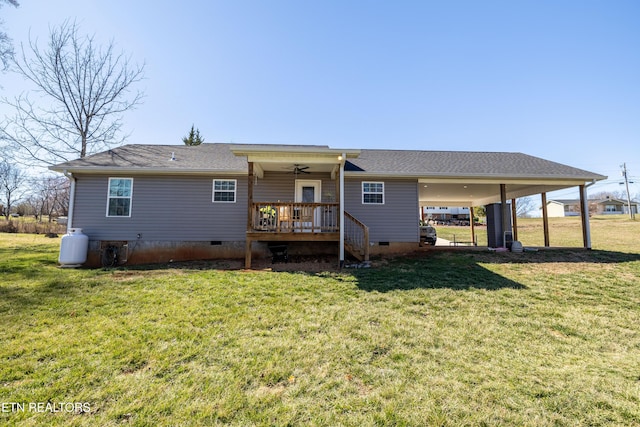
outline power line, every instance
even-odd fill
[[[631,200],[629,190],[629,182],[627,172],[626,163],[623,163],[623,165],[621,165],[622,171],[622,175],[624,178],[624,183],[626,187],[627,202],[629,211],[630,218],[634,220],[634,213],[631,206]]]

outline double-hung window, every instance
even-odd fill
[[[214,179],[213,184],[213,202],[234,203],[236,200],[236,194],[237,180],[226,180]]]
[[[131,208],[133,184],[133,178],[109,178],[107,208],[106,217],[131,217]]]
[[[362,182],[362,204],[384,204],[384,182]]]

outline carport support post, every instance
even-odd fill
[[[470,224],[471,238],[471,242],[472,240],[474,246],[476,246],[475,236],[474,211],[473,207],[471,205],[469,208]]]
[[[590,227],[589,220],[589,211],[587,193],[585,185],[580,185],[579,188],[580,195],[581,217],[583,238],[584,248],[591,250],[591,245]]]
[[[513,242],[518,240],[517,227],[517,211],[516,200],[514,197],[511,201],[512,219],[512,224],[513,230],[512,234],[513,238]]]
[[[549,239],[549,228],[547,208],[547,201],[546,192],[543,192],[542,194],[541,192],[542,206],[543,228],[544,232],[544,244],[545,248],[550,246]]]
[[[508,213],[507,208],[506,188],[506,184],[500,184],[501,209],[502,231],[503,232],[502,239],[503,247],[506,247],[506,243],[505,234],[509,229]]]

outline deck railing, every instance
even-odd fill
[[[252,204],[251,211],[251,227],[253,231],[258,231],[282,233],[293,232],[339,232],[339,203],[305,203],[283,202],[257,202]]]

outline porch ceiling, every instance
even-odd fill
[[[293,172],[294,167],[297,165],[301,168],[305,168],[306,172],[314,173],[319,172],[332,172],[336,168],[340,166],[338,160],[333,163],[315,163],[304,161],[301,159],[293,159],[289,161],[269,161],[267,162],[263,161],[255,163],[264,171],[275,172]]]
[[[306,172],[335,172],[341,164],[348,158],[357,158],[361,150],[347,149],[332,149],[327,146],[305,146],[235,145],[230,150],[237,156],[246,156],[248,161],[253,163],[259,177],[264,171],[279,172],[293,171],[296,166],[304,167]]]
[[[419,200],[421,206],[478,206],[500,202],[500,181],[479,182],[475,180],[466,181],[462,179],[445,181],[439,180],[419,179]],[[584,181],[568,182],[553,181],[549,182],[539,181],[523,181],[521,182],[505,182],[507,199],[522,197],[573,187],[584,184]]]

